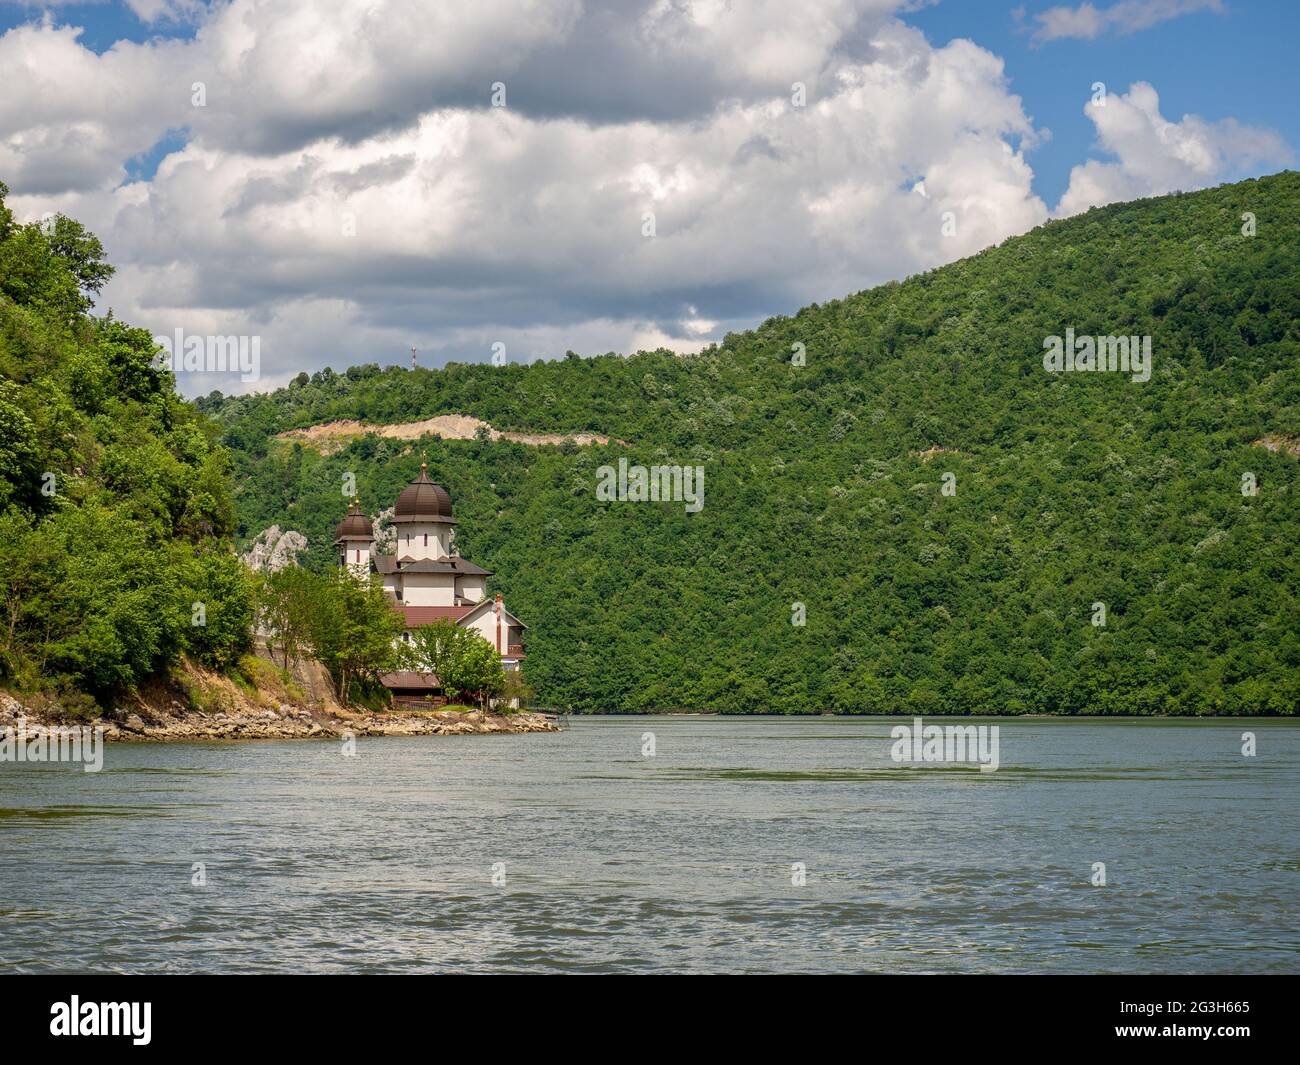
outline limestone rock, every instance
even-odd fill
[[[297,556],[308,547],[305,535],[293,530],[281,530],[278,525],[272,525],[256,537],[247,552],[241,556],[246,566],[256,571],[275,572],[297,563]]]

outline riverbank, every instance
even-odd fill
[[[542,715],[529,713],[503,715],[480,712],[378,712],[360,711],[322,712],[288,705],[245,712],[218,711],[212,714],[185,710],[178,705],[175,709],[147,716],[133,711],[120,720],[104,717],[75,722],[83,727],[102,728],[105,740],[132,742],[158,742],[215,739],[324,739],[351,736],[398,736],[549,732],[560,731],[558,726]],[[52,720],[14,698],[0,694],[0,730],[19,727],[24,721],[27,734],[32,737],[50,727],[69,727],[67,720]]]
[[[547,715],[524,712],[501,714],[479,711],[375,711],[339,705],[323,668],[311,660],[295,661],[291,670],[282,669],[263,650],[242,660],[234,674],[216,673],[183,658],[168,677],[152,682],[100,717],[83,712],[72,714],[54,698],[24,698],[0,691],[0,730],[24,725],[29,736],[47,728],[77,726],[103,729],[104,739],[121,742],[158,742],[212,739],[325,739],[352,736],[402,736],[553,732],[561,730]]]

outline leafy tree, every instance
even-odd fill
[[[269,649],[279,645],[282,665],[287,670],[309,644],[318,618],[326,610],[323,601],[327,592],[321,577],[294,566],[289,566],[261,578],[256,587],[256,610],[259,627],[266,635]]]
[[[185,636],[186,648],[209,666],[221,670],[231,667],[250,646],[254,613],[253,577],[239,558],[227,551],[209,551],[194,557],[189,566],[189,586],[192,597],[190,627]]]
[[[448,698],[455,701],[468,697],[485,707],[490,698],[502,691],[505,685],[505,674],[499,653],[477,633],[445,619],[413,629],[407,661],[411,668],[430,671],[436,674]]]
[[[70,218],[56,217],[48,223],[17,223],[3,200],[8,190],[0,183],[0,678],[17,689],[91,693],[102,705],[164,671],[186,647],[216,666],[228,663],[248,639],[249,602],[243,572],[229,551],[235,516],[229,495],[229,468],[212,423],[174,393],[171,376],[152,367],[153,343],[147,332],[104,317],[89,317],[90,299],[112,275],[99,240]],[[208,624],[202,629],[191,624],[195,602],[203,602]]]
[[[49,221],[46,232],[51,251],[62,259],[83,290],[90,292],[99,293],[102,287],[113,275],[116,270],[104,260],[105,253],[101,241],[80,223],[61,214],[57,214]]]
[[[347,570],[339,570],[322,579],[309,624],[308,638],[312,652],[330,671],[341,702],[348,703],[353,684],[359,679],[377,683],[379,675],[396,667],[402,658],[398,645],[404,625],[401,618],[393,609],[379,579],[360,581]]]

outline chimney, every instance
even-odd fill
[[[498,653],[502,652],[501,637],[503,598],[501,593],[497,593],[495,597],[496,629],[496,649]]]

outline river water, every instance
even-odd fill
[[[951,764],[904,766],[890,760],[892,719],[818,718],[579,718],[562,734],[359,739],[350,758],[337,741],[109,745],[100,774],[65,765],[0,764],[0,971],[330,972],[379,971],[1109,972],[1272,973],[1300,970],[1300,721],[1000,720],[999,724],[1000,769],[989,773]],[[1246,730],[1256,736],[1256,756],[1241,754]]]

